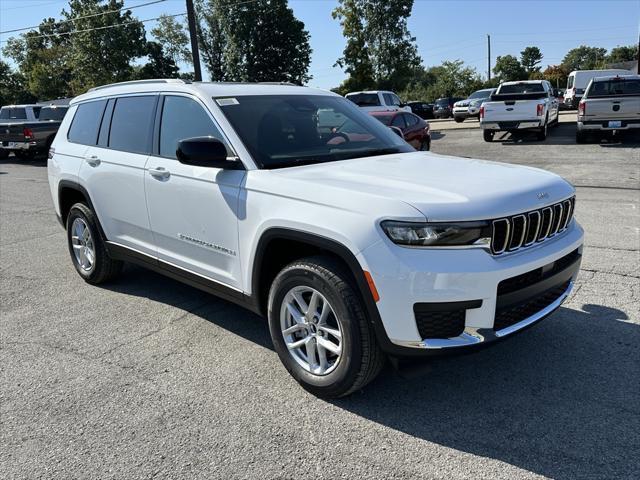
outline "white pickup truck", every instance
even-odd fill
[[[480,110],[480,123],[485,141],[491,142],[496,132],[501,131],[513,132],[527,130],[536,131],[538,140],[545,140],[547,135],[549,125],[558,121],[559,104],[553,93],[553,89],[547,80],[532,80],[530,81],[505,82],[501,84],[488,102],[484,102]]]

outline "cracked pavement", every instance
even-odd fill
[[[84,283],[71,266],[63,232],[55,219],[48,188],[45,161],[20,162],[12,157],[0,163],[0,478],[167,478],[311,478],[505,478],[639,478],[640,469],[640,144],[573,145],[571,125],[562,124],[552,131],[547,142],[484,143],[478,130],[453,130],[434,134],[433,151],[539,166],[561,174],[577,185],[577,217],[587,231],[582,273],[570,298],[556,313],[528,332],[475,354],[433,360],[425,374],[406,378],[387,368],[377,380],[350,398],[329,402],[307,395],[284,370],[272,349],[265,321],[231,304],[138,267],[128,266],[120,280],[99,288]]]

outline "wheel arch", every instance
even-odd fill
[[[60,180],[58,187],[58,198],[60,213],[60,217],[59,219],[63,226],[66,227],[66,221],[71,208],[75,203],[82,202],[86,203],[88,207],[95,211],[91,198],[87,190],[81,185],[79,183],[68,180]],[[101,232],[104,236],[102,229],[100,226]]]
[[[335,240],[318,234],[285,228],[273,227],[263,232],[257,243],[251,271],[251,288],[253,300],[260,313],[266,316],[267,312],[267,302],[270,285],[281,268],[298,258],[318,254],[329,255],[341,261],[350,275],[357,292],[362,300],[369,322],[373,327],[382,350],[392,350],[394,345],[390,341],[382,324],[381,318],[362,267],[355,254],[345,245]]]

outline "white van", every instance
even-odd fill
[[[571,108],[576,108],[582,97],[588,84],[593,78],[620,75],[628,75],[634,73],[630,71],[622,69],[610,69],[606,70],[584,70],[572,71],[568,77],[566,91],[564,97],[564,101],[565,105]]]

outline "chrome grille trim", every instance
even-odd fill
[[[561,202],[532,211],[503,218],[492,220],[492,227],[490,247],[492,255],[498,255],[508,252],[513,252],[543,241],[566,230],[571,222],[575,208],[575,196]]]
[[[518,215],[511,217],[510,222],[512,226],[509,244],[509,251],[514,251],[521,247],[524,241],[525,236],[527,227],[527,221],[525,215]],[[515,234],[516,230],[516,223],[522,221],[522,232],[519,239],[512,238]]]
[[[541,216],[539,211],[534,211],[527,214],[529,218],[527,232],[525,238],[530,238],[531,236],[532,240],[524,243],[525,247],[534,244],[538,236],[540,230],[541,222]],[[535,215],[536,219],[535,224],[535,229],[533,235],[529,235],[531,229],[534,225],[532,219]]]

